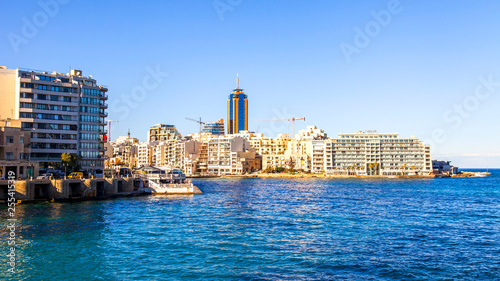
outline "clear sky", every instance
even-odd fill
[[[240,86],[249,97],[249,129],[273,136],[279,133],[291,133],[291,125],[281,122],[257,122],[253,120],[289,117],[305,117],[307,122],[297,122],[297,130],[315,124],[331,137],[361,130],[375,130],[386,133],[398,133],[405,138],[414,135],[432,145],[433,158],[450,160],[462,167],[500,167],[500,1],[459,1],[373,1],[271,1],[267,0],[165,1],[110,1],[42,0],[43,6],[37,1],[4,1],[0,10],[0,65],[63,72],[68,72],[69,67],[82,69],[84,75],[92,75],[100,84],[109,85],[109,119],[120,121],[112,124],[112,138],[126,134],[129,127],[133,136],[145,141],[147,128],[156,123],[174,124],[184,136],[198,131],[198,125],[184,117],[214,121],[227,116],[226,99],[235,85],[236,72],[240,77]]]

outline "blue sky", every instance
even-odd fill
[[[41,3],[52,3],[46,11],[37,1],[5,1],[1,10],[0,65],[64,72],[70,67],[82,69],[84,75],[92,74],[100,84],[109,85],[109,119],[120,121],[112,124],[112,136],[125,135],[129,127],[133,136],[145,140],[147,128],[156,123],[175,124],[184,135],[198,131],[198,124],[184,119],[188,117],[212,121],[226,117],[226,99],[235,85],[236,72],[240,75],[240,85],[249,97],[249,129],[271,135],[291,132],[291,125],[279,122],[257,122],[253,120],[286,117],[306,117],[306,122],[297,122],[297,130],[315,124],[333,138],[338,134],[366,130],[400,134],[405,137],[413,135],[431,143],[434,158],[447,159],[462,167],[500,167],[500,83],[500,1],[267,1],[251,0],[183,1],[45,1]],[[26,31],[27,21],[38,29],[30,33]],[[346,56],[345,45],[356,52]],[[155,81],[150,71],[159,72]]]

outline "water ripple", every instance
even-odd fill
[[[439,280],[500,280],[500,171],[495,170],[493,175],[487,178],[423,180],[337,180],[303,179],[294,180],[232,179],[202,180],[194,182],[205,192],[203,196],[148,197],[68,204],[42,204],[19,206],[20,227],[18,231],[19,273],[15,276],[8,276],[3,269],[0,278],[13,278],[17,280],[173,280],[193,279],[216,280]],[[6,263],[7,245],[3,241],[1,257],[3,267]],[[0,229],[0,236],[7,237],[6,229]],[[2,208],[2,220],[8,218]]]

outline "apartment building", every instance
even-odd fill
[[[38,171],[39,167],[38,162],[32,161],[29,160],[30,152],[31,148],[30,143],[30,131],[21,128],[21,120],[14,120],[8,119],[6,120],[0,120],[0,179],[8,179],[8,172],[14,172],[17,178],[29,178],[38,176]]]
[[[370,175],[391,175],[414,174],[430,173],[432,170],[432,165],[430,151],[430,146],[426,145],[417,138],[413,137],[407,138],[400,138],[398,134],[382,134],[375,131],[359,132],[351,134],[339,134],[339,138],[326,140],[324,147],[324,171],[328,174],[347,174]],[[318,168],[317,172],[321,172]]]
[[[134,138],[123,136],[117,138],[116,142],[111,142],[105,143],[105,147],[107,147],[106,154],[107,161],[106,162],[106,167],[115,169],[126,168],[133,168],[137,167],[138,146],[139,142],[138,138]]]
[[[147,140],[150,141],[156,141],[158,142],[172,140],[178,140],[183,139],[181,135],[175,127],[174,125],[158,124],[154,124],[148,131]]]
[[[104,147],[105,123],[107,104],[106,105],[108,86],[98,85],[91,75],[83,76],[81,70],[72,70],[67,74],[25,69],[10,69],[0,66],[0,93],[2,100],[0,107],[0,118],[21,119],[21,127],[31,131],[31,160],[40,162],[40,167],[57,166],[61,161],[61,154],[66,152],[79,155],[82,160],[80,164],[83,169],[103,169]]]
[[[184,160],[184,141],[180,140],[171,140],[159,142],[156,146],[155,151],[156,155],[155,160],[155,166],[162,166],[176,168],[182,168]]]
[[[222,119],[217,120],[219,121],[213,122],[208,122],[204,123],[203,127],[202,132],[205,132],[210,133],[214,135],[224,135],[225,130],[224,125],[224,120]]]
[[[150,166],[154,166],[156,163],[156,146],[160,143],[156,142],[143,142],[137,146],[137,166],[139,167]]]
[[[259,157],[251,146],[249,141],[247,139],[240,136],[232,135],[227,135],[225,136],[219,136],[210,138],[208,142],[208,156],[207,171],[209,174],[226,175],[243,174],[250,171],[261,168],[260,161],[261,161]]]

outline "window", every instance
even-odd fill
[[[34,88],[34,84],[32,83],[21,83],[21,87],[24,88]]]
[[[66,102],[71,102],[71,97],[63,97],[63,101]]]
[[[37,109],[44,110],[48,110],[48,108],[49,110],[48,105],[44,104],[37,104]]]
[[[38,75],[36,76],[37,78],[38,76],[39,80],[44,81],[54,81],[55,79],[55,77],[46,76]]]
[[[24,137],[20,137],[20,143],[24,143]]]
[[[38,84],[38,89],[41,90],[47,90],[47,85]]]
[[[33,123],[30,123],[22,122],[21,127],[24,128],[33,128]]]
[[[6,159],[11,160],[15,158],[12,156],[14,156],[12,152],[6,152],[5,157],[6,155]]]
[[[22,98],[33,99],[34,97],[33,93],[20,93],[20,97]]]
[[[57,96],[51,95],[50,98],[51,101],[59,101],[59,97]]]
[[[6,136],[6,142],[9,143],[14,143],[14,137],[12,136]]]
[[[47,96],[43,94],[37,94],[37,99],[42,100],[46,100],[47,98]]]

